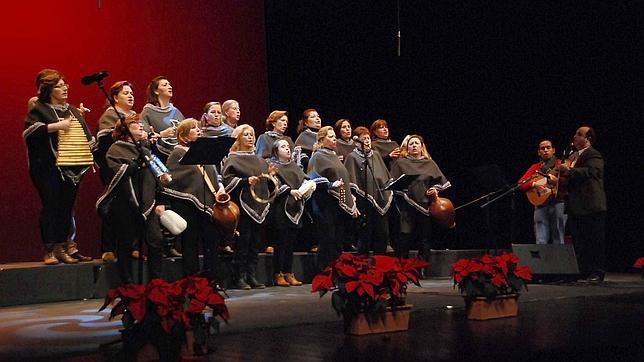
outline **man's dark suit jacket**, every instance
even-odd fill
[[[566,208],[567,213],[573,215],[586,215],[607,210],[603,179],[604,167],[604,161],[600,152],[590,146],[581,155],[573,167],[567,174],[569,178],[567,189],[568,193]]]

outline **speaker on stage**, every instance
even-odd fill
[[[519,257],[520,264],[529,266],[532,270],[535,281],[546,279],[555,279],[559,278],[572,279],[578,279],[579,275],[579,271],[573,245],[569,244],[561,245],[549,244],[545,245],[537,244],[512,244],[512,252]]]

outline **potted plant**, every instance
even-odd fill
[[[192,276],[172,282],[161,279],[153,279],[147,285],[131,284],[109,290],[100,311],[111,305],[110,319],[122,314],[123,331],[121,330],[125,355],[136,360],[136,354],[145,344],[150,343],[156,347],[161,360],[178,360],[183,348],[183,355],[202,355],[209,352],[208,339],[220,330],[217,316],[227,323],[229,314],[219,286],[200,276]],[[208,306],[212,311],[212,315],[207,317],[204,313]]]
[[[321,298],[328,292],[332,291],[332,306],[338,314],[344,318],[345,333],[359,335],[363,334],[378,333],[408,329],[409,313],[412,306],[405,303],[407,287],[410,282],[419,286],[420,269],[430,264],[417,259],[401,259],[393,257],[376,255],[371,257],[354,255],[346,252],[312,280],[312,292],[319,292]]]
[[[454,282],[465,299],[469,319],[485,320],[486,319],[516,316],[518,312],[518,305],[517,301],[520,290],[527,289],[526,282],[532,280],[532,273],[530,267],[518,265],[519,261],[518,257],[512,253],[504,253],[500,256],[495,256],[488,254],[470,259],[461,259],[452,265]]]

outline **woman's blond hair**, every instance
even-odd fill
[[[417,138],[420,140],[422,148],[421,154],[427,159],[431,159],[431,157],[428,151],[427,150],[426,145],[422,136],[414,134],[410,135],[407,135],[403,140],[400,149],[401,149],[400,153],[400,157],[406,157],[408,154],[408,142],[413,138]]]
[[[194,118],[187,118],[182,120],[178,126],[176,130],[177,140],[179,144],[184,146],[188,146],[190,142],[189,137],[190,130],[196,127],[199,127],[199,122]]]
[[[256,137],[255,139],[255,135],[254,128],[253,127],[247,124],[243,124],[238,126],[233,130],[232,137],[236,139],[230,149],[231,152],[237,151],[241,150],[239,146],[245,130],[248,129],[251,131],[254,139],[253,143],[255,143]],[[254,153],[255,151],[255,146],[253,145],[251,149]]]

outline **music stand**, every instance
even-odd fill
[[[182,165],[200,165],[201,167],[203,179],[203,189],[204,203],[206,199],[207,181],[204,165],[218,165],[229,152],[230,148],[235,141],[235,139],[230,137],[200,137],[192,143],[186,153],[178,163]],[[204,204],[204,212],[207,212],[207,205]],[[217,184],[218,184],[218,180],[210,180]],[[213,194],[215,194],[215,199],[217,190],[213,190]]]
[[[387,190],[400,191],[408,189],[409,185],[420,175],[405,174],[401,174],[398,178],[389,180],[384,186],[381,190]]]
[[[217,165],[228,155],[230,148],[235,141],[235,139],[230,137],[200,137],[190,145],[189,149],[179,162],[182,165]]]

